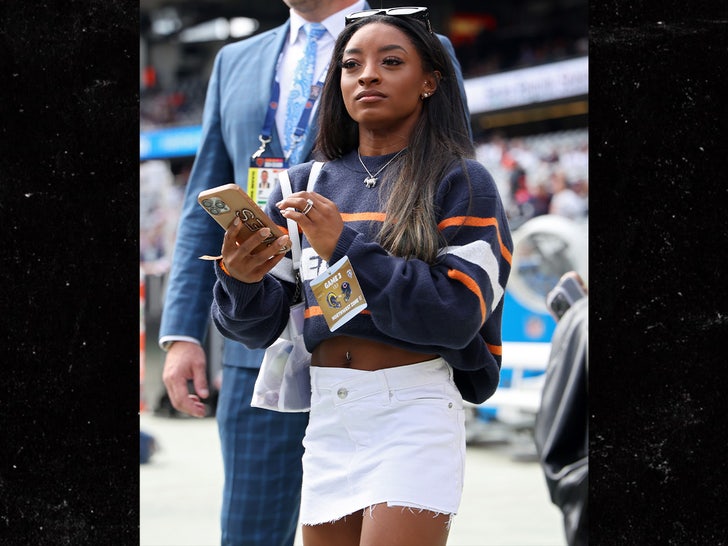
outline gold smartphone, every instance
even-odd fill
[[[265,227],[270,228],[271,232],[270,236],[263,240],[250,254],[255,254],[269,246],[278,238],[284,234],[281,230],[249,196],[241,187],[233,183],[231,183],[200,192],[198,196],[198,202],[210,215],[220,225],[226,230],[231,224],[236,216],[240,218],[243,224],[237,239],[238,243],[242,243],[259,230]],[[281,249],[284,253],[287,248]]]

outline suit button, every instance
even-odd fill
[[[342,387],[337,392],[337,394],[340,399],[344,399],[346,398],[348,394],[348,390],[347,389]]]

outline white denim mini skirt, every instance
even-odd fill
[[[452,515],[457,512],[462,495],[465,455],[464,402],[453,380],[452,369],[442,358],[429,361],[376,371],[367,371],[334,367],[311,367],[312,400],[309,422],[304,439],[303,480],[300,519],[305,526],[336,521],[347,515],[384,503]]]

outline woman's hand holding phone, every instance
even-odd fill
[[[265,275],[283,259],[286,251],[290,246],[289,236],[284,234],[268,245],[254,253],[261,243],[271,235],[271,230],[267,227],[261,228],[243,241],[238,243],[241,231],[245,228],[240,218],[236,217],[225,233],[222,249],[222,260],[228,274],[240,281],[247,283],[255,283],[261,281]]]
[[[224,268],[227,273],[240,281],[250,283],[259,282],[283,257],[290,246],[290,239],[238,185],[231,183],[200,192],[198,202],[207,212],[225,231],[222,254]]]

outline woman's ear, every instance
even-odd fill
[[[422,94],[426,94],[429,98],[436,90],[441,77],[440,71],[434,71],[424,82],[422,90]]]
[[[425,80],[422,86],[422,91],[420,94],[420,99],[424,100],[427,98],[432,96],[437,88],[437,82],[440,81],[440,73],[436,71],[432,73],[432,77]]]

